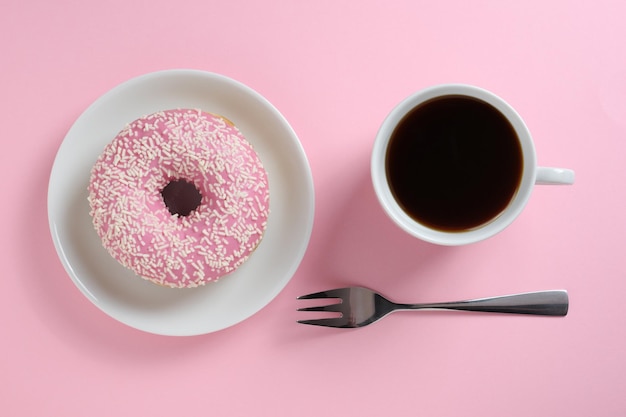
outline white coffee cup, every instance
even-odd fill
[[[424,89],[413,94],[397,105],[384,120],[377,134],[371,157],[371,172],[374,188],[379,201],[387,215],[399,226],[411,235],[428,242],[449,246],[462,245],[480,241],[491,237],[500,232],[513,222],[522,211],[527,203],[535,184],[574,184],[574,171],[567,169],[537,166],[535,150],[531,135],[523,120],[511,106],[494,94],[481,88],[462,84],[443,84]],[[389,144],[395,129],[407,114],[417,107],[432,100],[449,96],[469,97],[489,104],[508,120],[516,135],[521,149],[522,167],[518,186],[505,208],[490,220],[469,229],[450,231],[429,226],[409,215],[395,197],[388,180],[386,161]]]

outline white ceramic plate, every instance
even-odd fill
[[[61,261],[72,280],[87,298],[103,311],[118,321],[147,332],[166,335],[195,335],[208,333],[229,327],[255,314],[277,296],[294,274],[304,255],[312,229],[314,209],[314,192],[311,172],[303,149],[295,133],[277,109],[259,94],[238,82],[220,75],[194,70],[172,70],[147,74],[121,84],[98,99],[76,120],[59,148],[51,173],[48,195],[49,222],[54,243]],[[87,188],[91,168],[107,143],[129,122],[146,114],[170,108],[197,108],[222,115],[234,122],[256,149],[268,173],[270,188],[270,215],[266,232],[260,245],[245,264],[232,274],[217,282],[193,289],[177,289],[163,288],[139,278],[116,262],[104,249],[91,223],[87,198]]]

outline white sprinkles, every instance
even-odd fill
[[[269,189],[267,175],[256,153],[237,128],[222,118],[199,110],[180,109],[159,112],[137,119],[125,127],[105,149],[92,169],[88,197],[94,226],[108,252],[123,265],[145,279],[170,287],[195,287],[217,279],[233,271],[245,261],[260,242],[266,227],[269,213]],[[170,215],[160,192],[171,180],[183,179],[194,184],[202,196],[201,204],[187,216]]]

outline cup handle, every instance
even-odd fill
[[[569,185],[574,183],[575,175],[573,170],[561,168],[547,167],[537,167],[535,184],[552,185]]]

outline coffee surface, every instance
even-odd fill
[[[474,98],[463,96],[444,96],[426,102],[416,107],[402,119],[392,134],[386,156],[386,173],[394,198],[410,217],[427,226],[444,231],[464,231],[475,228],[496,218],[507,206],[514,196],[520,184],[523,167],[522,151],[516,134],[511,124],[499,111],[489,104]]]

